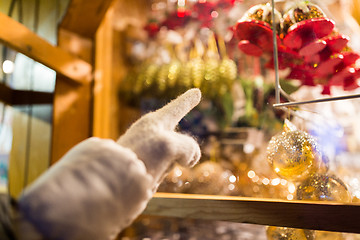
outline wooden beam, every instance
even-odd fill
[[[72,56],[72,55],[60,48],[52,45],[48,42],[33,32],[23,25],[4,14],[0,12],[0,42],[9,47],[35,60],[52,69],[58,73],[66,77],[66,80],[72,80],[73,82],[80,83],[88,82],[91,78],[90,77],[92,69],[91,65],[77,57]]]
[[[186,194],[157,193],[149,203],[143,214],[155,216],[172,217],[234,222],[276,226],[280,226],[307,229],[356,233],[360,233],[359,223],[360,221],[360,205],[356,204],[349,204],[326,202],[287,201],[276,199],[264,199],[239,197]]]
[[[53,93],[34,91],[18,90],[12,89],[4,84],[0,83],[0,101],[5,103],[9,105],[13,105],[44,104],[52,104],[53,100]]]
[[[129,35],[129,31],[138,33],[140,28],[147,22],[147,16],[151,6],[149,0],[139,0],[135,1],[121,0],[116,0],[106,14],[96,33],[95,59],[94,90],[93,132],[94,136],[105,138],[117,139],[128,128],[130,124],[140,117],[140,112],[138,109],[130,108],[120,102],[118,94],[121,87],[122,81],[126,75],[129,65],[127,61],[128,56],[128,52],[131,47],[128,40]]]
[[[72,0],[60,25],[58,37],[59,47],[80,57],[89,63],[96,64],[94,85],[85,84],[81,87],[66,83],[61,78],[57,80],[55,89],[54,102],[52,163],[56,162],[66,151],[79,142],[92,135],[116,139],[122,130],[119,124],[120,115],[124,118],[120,108],[117,95],[119,86],[125,70],[120,54],[125,48],[121,34],[113,30],[114,16],[114,4],[118,12],[123,7],[128,10],[123,22],[124,27],[129,24],[129,20],[140,19],[144,20],[150,5],[147,0],[135,1],[118,0],[112,5],[113,0]],[[126,115],[126,124],[130,122],[128,113]],[[99,55],[94,59],[94,52]],[[96,34],[97,30],[101,33]]]
[[[0,101],[4,103],[9,104],[11,103],[13,98],[12,93],[12,89],[5,85],[6,84],[0,83]]]
[[[92,135],[92,121],[93,103],[92,99],[93,91],[92,74],[90,81],[81,85],[76,85],[64,80],[61,75],[57,75],[57,78],[54,95],[53,116],[53,126],[52,143],[51,162],[52,164],[59,160],[68,150],[81,141]],[[93,57],[94,47],[93,38],[84,37],[83,30],[78,24],[86,24],[83,27],[94,32],[96,31],[97,27],[92,26],[93,17],[86,12],[87,6],[100,1],[91,1],[83,2],[84,6],[78,5],[80,1],[71,1],[70,6],[58,30],[58,46],[62,49],[82,59],[90,64],[94,62]],[[82,23],[76,22],[80,19],[85,22]]]
[[[113,112],[116,111],[116,107],[118,104],[112,102],[112,93],[117,87],[112,85],[115,83],[113,76],[115,69],[118,71],[121,66],[114,67],[113,61],[115,57],[114,46],[114,32],[111,21],[113,14],[113,9],[110,9],[106,15],[96,34],[96,40],[95,53],[96,57],[95,61],[94,90],[94,99],[93,130],[94,136],[104,138],[114,138],[111,134],[116,134],[115,139],[119,137],[117,129],[111,128],[114,120]],[[118,51],[116,54],[121,55]]]
[[[57,76],[57,78],[54,95],[53,114],[53,122],[52,141],[51,164],[52,164],[59,160],[68,150],[81,141],[91,136],[91,103],[92,105],[91,96],[91,92],[92,86],[89,84],[76,85],[63,80],[61,76]]]
[[[93,38],[97,30],[113,0],[71,0],[65,15],[59,27],[62,28],[86,38]]]
[[[93,40],[91,39],[85,38],[78,35],[65,29],[58,29],[58,46],[65,50],[74,56],[76,56],[87,62],[90,64],[94,63],[93,62]]]
[[[353,0],[350,8],[352,12],[351,12],[353,16],[359,25],[360,23],[360,0]]]
[[[52,104],[53,102],[53,93],[46,92],[32,91],[16,90],[12,90],[12,98],[11,105],[17,105],[46,104]]]

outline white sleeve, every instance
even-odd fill
[[[37,230],[47,239],[54,240],[104,240],[113,238],[122,229],[129,225],[145,208],[147,203],[152,196],[153,180],[151,175],[147,173],[144,163],[138,159],[135,153],[127,148],[123,147],[111,140],[104,140],[96,138],[90,138],[80,143],[68,152],[59,162],[55,164],[24,192],[23,196],[19,200],[19,207],[26,220],[32,223]]]

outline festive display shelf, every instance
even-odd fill
[[[154,216],[172,217],[233,222],[266,225],[330,231],[360,233],[360,205],[356,204],[346,204],[334,202],[325,202],[289,201],[274,199],[269,199],[227,196],[164,193],[156,193],[143,213],[143,215]]]

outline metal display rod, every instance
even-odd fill
[[[327,102],[339,100],[343,100],[356,98],[360,98],[360,94],[353,94],[355,95],[350,95],[335,97],[324,98],[312,100],[305,101],[291,102],[283,103],[279,103],[273,104],[273,107],[288,107],[300,105],[315,103],[323,102]]]

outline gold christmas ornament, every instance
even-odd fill
[[[347,203],[352,201],[351,195],[348,190],[345,184],[339,178],[332,174],[315,174],[301,183],[297,188],[296,195],[296,199],[300,200],[315,201],[332,201],[345,202]],[[329,239],[336,240],[343,240],[344,238],[343,234],[339,233],[324,231],[315,231],[315,240],[325,240]]]
[[[190,169],[182,166],[178,164],[175,164],[175,165],[172,169],[168,174],[160,185],[158,189],[159,192],[163,192],[182,193],[187,193],[190,188],[192,180],[192,173]]]
[[[283,227],[268,226],[266,230],[267,239],[270,240],[313,240],[315,239],[314,234],[314,232],[310,230],[299,229]]]
[[[204,78],[205,70],[205,64],[202,58],[198,57],[191,60],[190,61],[192,67],[191,70],[191,78],[193,83],[193,87],[198,88],[200,88],[202,84]]]
[[[236,63],[232,60],[228,58],[226,58],[222,60],[220,65],[219,68],[220,77],[222,78],[224,82],[230,86],[232,85],[237,76],[237,67]]]
[[[318,171],[326,172],[328,168],[327,162],[320,151],[314,138],[306,132],[298,130],[289,124],[291,124],[288,120],[284,125],[284,131],[281,133],[271,138],[267,150],[267,160],[275,172],[281,177],[291,181],[300,181],[305,179]]]
[[[296,196],[298,200],[323,201],[334,201],[347,202],[351,202],[351,195],[348,190],[345,184],[339,178],[334,175],[330,174],[315,174],[300,184],[297,189]]]
[[[236,63],[232,60],[226,57],[221,62],[219,69],[220,80],[218,86],[217,85],[218,92],[220,96],[224,94],[229,91],[232,87],[233,84],[237,77],[237,67]]]
[[[208,59],[205,64],[205,73],[203,82],[202,87],[202,89],[201,89],[205,96],[211,96],[211,97],[216,95],[216,89],[215,84],[219,81],[220,77],[219,70],[219,61],[216,59]]]
[[[157,90],[161,93],[165,91],[167,87],[168,83],[168,78],[170,65],[168,64],[163,64],[159,69],[159,70],[156,77],[157,86]]]
[[[187,89],[192,87],[192,80],[191,76],[192,64],[189,60],[188,62],[184,63],[181,68],[180,72],[179,85],[183,88]]]
[[[206,161],[197,165],[193,170],[193,177],[194,179],[191,185],[190,192],[196,194],[205,194],[222,195],[227,194],[229,190],[228,187],[230,183],[229,178],[232,174],[227,170],[224,169],[219,163],[212,161]]]
[[[327,239],[336,240],[345,240],[345,238],[343,234],[339,232],[320,231],[314,231],[315,233],[315,239],[318,240],[329,240]]]
[[[175,60],[170,63],[168,75],[168,86],[171,88],[173,88],[176,84],[180,76],[181,68],[181,63],[179,61]]]
[[[134,80],[134,85],[133,90],[136,95],[137,95],[141,94],[144,88],[145,74],[145,73],[147,66],[145,67],[146,66],[142,67],[140,71],[136,77],[135,82]]]
[[[140,79],[139,80],[144,83],[145,87],[147,87],[151,86],[154,82],[155,80],[160,67],[156,64],[149,64],[146,69],[144,73],[144,75],[140,75]],[[143,76],[143,80],[142,78]]]

